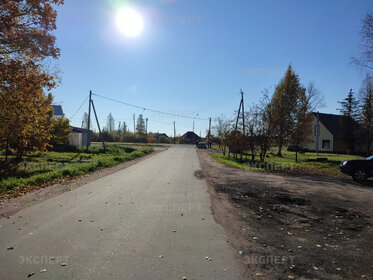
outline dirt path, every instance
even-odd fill
[[[212,208],[216,221],[224,226],[232,244],[242,255],[242,259],[253,278],[266,279],[373,279],[373,219],[373,187],[368,184],[364,186],[356,184],[348,179],[282,175],[246,171],[225,166],[212,159],[207,152],[199,150],[199,154],[202,170],[201,174],[211,186]]]

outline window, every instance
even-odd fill
[[[330,149],[330,140],[322,140],[322,148],[325,149]]]

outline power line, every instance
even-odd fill
[[[74,117],[80,110],[84,104],[87,100],[89,96],[88,95],[76,111],[72,116],[73,117],[68,118],[70,119],[74,118]]]
[[[157,113],[168,115],[176,117],[192,119],[203,120],[209,120],[206,118],[200,118],[189,116],[185,116],[161,111],[135,105],[128,103],[122,101],[116,100],[112,98],[107,97],[96,94],[92,94],[101,98],[105,99],[122,104],[128,106],[129,106],[140,109],[145,110],[152,112]]]

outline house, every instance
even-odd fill
[[[169,139],[168,135],[164,133],[156,133],[155,136],[156,140],[158,141],[163,137],[167,139]]]
[[[56,119],[63,118],[64,116],[63,109],[62,111],[62,106],[60,105],[52,105],[54,111],[54,115],[53,118]]]
[[[312,134],[306,143],[301,146],[311,151],[317,151],[317,139],[316,135],[317,125],[317,114],[319,118],[319,140],[318,147],[320,152],[327,152],[346,153],[348,149],[348,146],[344,136],[342,124],[343,122],[344,116],[332,114],[319,113],[313,112],[312,129]],[[357,136],[356,138],[354,151],[357,153],[367,153],[367,144],[363,141]],[[360,126],[356,121],[356,127],[358,132],[360,130]]]
[[[180,140],[180,144],[196,144],[196,143],[201,141],[201,138],[196,134],[192,131],[188,131],[182,136],[181,136]]]
[[[91,140],[93,137],[93,131],[91,130],[88,131],[88,129],[76,127],[71,127],[71,137],[69,140],[69,145],[78,147],[79,146],[87,146],[91,144]]]

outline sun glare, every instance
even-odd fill
[[[116,21],[118,29],[126,36],[129,37],[133,37],[138,36],[142,32],[144,24],[142,16],[135,10],[130,8],[123,8],[118,12]]]

